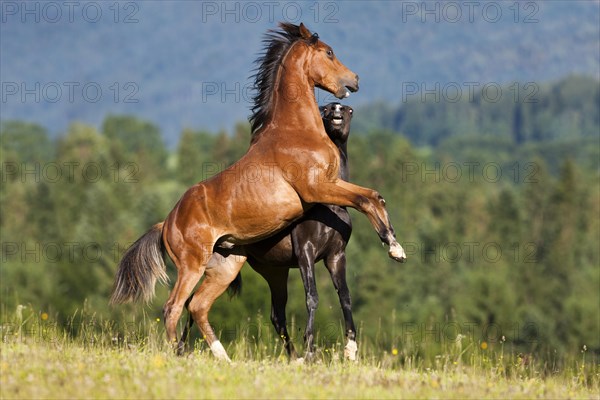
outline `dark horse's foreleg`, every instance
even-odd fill
[[[287,287],[287,283],[289,272],[289,268],[277,267],[262,267],[256,269],[263,277],[267,282],[269,286],[271,294],[271,321],[277,333],[282,340],[288,356],[292,359],[297,359],[297,354],[289,335],[286,324],[286,307],[288,296]]]
[[[356,340],[356,330],[353,319],[352,312],[352,307],[350,294],[346,279],[346,260],[345,253],[342,251],[331,256],[327,257],[324,261],[326,267],[329,271],[335,288],[338,294],[345,322],[345,331],[347,342],[344,351],[344,357],[352,361],[356,360],[357,347]]]

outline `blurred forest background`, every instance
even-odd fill
[[[452,343],[458,334],[493,345],[505,340],[522,351],[550,354],[575,353],[583,346],[600,353],[600,240],[600,196],[599,177],[600,87],[596,78],[574,76],[540,85],[532,101],[516,101],[512,94],[495,103],[486,100],[478,90],[471,101],[422,101],[418,96],[400,104],[374,103],[357,108],[349,145],[351,181],[379,190],[385,198],[400,241],[410,257],[406,265],[392,262],[364,216],[352,210],[354,230],[348,249],[348,279],[361,340],[373,340],[385,348],[420,342]],[[133,115],[108,114],[99,128],[75,121],[62,134],[52,138],[45,126],[22,120],[3,120],[1,127],[2,186],[0,190],[2,253],[1,308],[5,316],[22,304],[63,324],[83,308],[100,318],[127,322],[144,313],[158,319],[169,289],[161,286],[152,305],[109,308],[108,300],[117,263],[124,249],[155,223],[163,220],[187,187],[225,168],[245,152],[250,140],[248,124],[240,121],[232,132],[183,129],[176,147],[167,148],[159,126]],[[224,294],[212,310],[210,317],[225,341],[232,340],[243,327],[260,320],[270,330],[268,286],[247,266],[243,270],[244,288],[241,297],[230,300]],[[336,294],[326,270],[319,264],[317,277],[320,299],[316,325],[322,341],[342,340],[341,315]],[[297,270],[291,272],[288,320],[295,325],[293,336],[299,342],[305,319],[304,293]]]

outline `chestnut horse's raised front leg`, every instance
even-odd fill
[[[303,200],[308,203],[318,203],[335,205],[354,208],[363,213],[368,217],[372,225],[378,234],[382,242],[390,246],[388,254],[391,258],[397,261],[402,262],[406,261],[406,254],[403,248],[396,240],[394,230],[389,220],[389,216],[385,207],[385,201],[379,193],[371,189],[366,188],[338,179],[331,182],[320,182],[300,187],[295,188]]]

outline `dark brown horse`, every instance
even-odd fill
[[[269,237],[302,216],[314,203],[353,207],[366,214],[384,244],[390,245],[388,256],[402,262],[406,257],[404,250],[396,240],[383,199],[376,191],[351,184],[339,178],[340,157],[338,149],[327,137],[314,95],[315,86],[334,94],[338,98],[348,97],[350,91],[358,91],[358,76],[338,61],[331,48],[305,27],[282,23],[280,31],[271,31],[266,40],[267,45],[255,81],[258,90],[251,120],[253,140],[250,148],[240,160],[219,174],[188,189],[164,221],[154,226],[128,249],[119,265],[111,302],[118,303],[142,298],[148,300],[153,296],[156,280],[167,281],[161,249],[165,250],[177,268],[177,280],[163,309],[167,337],[170,342],[177,344],[176,327],[187,298],[204,274],[205,278],[191,300],[189,308],[216,358],[229,359],[208,321],[208,312],[215,299],[223,293],[238,273],[247,257],[241,252],[237,253],[236,247]],[[231,252],[224,257],[212,257],[215,247],[231,248]]]
[[[290,267],[299,267],[305,290],[308,318],[304,336],[306,357],[313,353],[314,320],[318,299],[314,271],[314,264],[322,259],[330,274],[335,288],[338,294],[345,322],[347,341],[344,352],[346,359],[355,360],[357,351],[356,331],[352,315],[351,301],[346,279],[346,264],[345,249],[352,231],[350,216],[345,207],[316,204],[300,219],[276,234],[259,242],[243,246],[249,265],[266,280],[271,292],[271,320],[278,334],[282,339],[288,355],[294,359],[298,356],[289,337],[286,325],[287,282]],[[336,103],[331,103],[322,108],[324,126],[329,137],[339,150],[340,158],[340,179],[349,180],[347,145],[353,108]],[[194,322],[190,314],[179,345],[182,354],[190,330]],[[235,293],[241,288],[241,274],[231,284]]]

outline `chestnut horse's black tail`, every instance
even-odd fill
[[[157,279],[164,283],[168,283],[168,277],[166,273],[166,267],[163,258],[162,228],[163,222],[155,225],[132,245],[127,250],[119,264],[110,301],[111,304],[118,304],[142,299],[147,302],[154,296],[155,286]]]
[[[242,288],[242,278],[241,273],[238,273],[236,277],[234,279],[230,284],[227,290],[230,297],[231,298],[235,297],[241,294]]]

